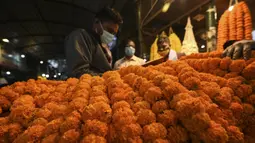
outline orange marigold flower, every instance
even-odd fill
[[[233,60],[229,67],[229,69],[231,72],[235,72],[240,73],[242,72],[246,65],[245,61],[243,60]]]
[[[96,136],[95,134],[91,134],[86,136],[81,140],[81,143],[91,143],[93,142],[98,143],[106,143],[106,139],[105,138],[100,136]]]
[[[229,107],[231,103],[232,97],[234,94],[233,90],[231,88],[225,87],[221,89],[219,95],[218,95],[213,99],[217,102],[216,103],[223,107],[227,108]]]
[[[165,138],[167,135],[167,130],[162,124],[158,123],[152,123],[143,127],[143,137],[145,141],[152,141],[157,139],[158,138]]]
[[[120,108],[130,108],[130,105],[125,101],[120,101],[115,103],[112,105],[112,109],[114,113],[116,111]]]
[[[227,131],[229,138],[229,142],[234,143],[239,143],[244,142],[244,134],[242,133],[238,127],[234,126],[229,126],[228,128],[227,126]]]
[[[254,111],[254,109],[253,105],[245,103],[243,105],[243,112],[248,115],[253,115]]]
[[[210,128],[209,128],[204,132],[203,132],[201,136],[203,141],[206,142],[210,142],[214,143],[221,142],[227,142],[228,140],[228,136],[226,131],[221,125],[216,123],[212,121],[211,122]]]
[[[220,67],[222,70],[228,70],[230,65],[231,65],[232,61],[231,58],[227,57],[222,59],[221,58]]]
[[[80,132],[75,130],[76,129],[73,129],[66,131],[62,136],[60,139],[59,143],[68,143],[66,142],[71,143],[75,143],[79,141],[80,137]]]
[[[179,117],[182,118],[186,118],[191,116],[197,113],[201,112],[205,112],[205,107],[199,98],[187,98],[189,99],[179,101],[176,106],[176,110]]]
[[[144,109],[151,109],[151,106],[149,102],[145,101],[138,101],[140,102],[136,102],[132,107],[132,109],[136,114],[139,110]]]
[[[137,119],[134,113],[131,109],[127,108],[120,108],[113,114],[112,119],[113,124],[114,122],[115,127],[120,128],[121,126],[133,123],[135,123]]]
[[[221,60],[220,58],[210,58],[208,59],[209,63],[208,61],[209,65],[208,65],[210,70],[216,69],[219,68]]]
[[[199,86],[199,90],[200,89],[206,93],[206,94],[210,96],[210,98],[213,98],[218,95],[220,91],[220,87],[217,83],[213,82],[208,82],[202,81]]]
[[[163,113],[157,115],[157,122],[161,123],[162,124],[166,127],[172,126],[177,124],[177,115],[175,111],[171,110],[164,110]]]
[[[136,123],[132,123],[134,124],[129,124],[122,127],[121,128],[120,134],[120,138],[125,141],[126,141],[130,138],[134,138],[139,136],[142,135],[142,129],[140,125]]]
[[[111,121],[112,111],[112,110],[109,105],[103,102],[96,102],[98,103],[91,104],[85,107],[84,112],[83,110],[82,118],[85,123],[86,120],[90,120],[97,119],[103,122],[109,123]]]
[[[179,101],[189,99],[187,98],[192,98],[192,96],[187,93],[182,93],[175,95],[171,101],[170,102],[170,106],[172,109],[176,109],[176,106]]]
[[[160,88],[156,86],[149,88],[147,92],[145,93],[144,98],[145,100],[151,104],[153,104],[157,101],[161,99],[163,96],[162,92]]]
[[[154,140],[153,143],[169,143],[169,141],[168,140],[159,138],[159,139]]]
[[[163,112],[165,110],[169,109],[169,105],[167,101],[165,100],[161,100],[156,102],[152,105],[152,110],[155,114],[159,114]]]
[[[248,96],[247,102],[254,105],[252,106],[255,106],[255,94],[251,94],[253,95]]]
[[[203,112],[199,113],[198,113],[194,115],[190,118],[182,118],[181,121],[185,128],[189,131],[195,133],[204,131],[205,129],[209,127],[211,119],[209,115],[206,113],[201,113]]]
[[[200,83],[201,82],[199,78],[195,77],[188,77],[188,78],[184,80],[183,85],[188,89],[192,90],[197,89]]]
[[[183,128],[182,127],[177,125],[178,126],[172,126],[167,129],[168,130],[167,139],[168,139],[170,143],[186,142],[187,142],[189,138],[188,135],[187,131]]]
[[[252,87],[250,85],[244,84],[242,84],[238,86],[237,89],[233,90],[235,91],[235,95],[241,98],[246,97],[252,94]]]
[[[243,72],[242,73],[243,76],[248,79],[255,79],[255,62],[252,63],[244,68]]]
[[[236,102],[232,103],[231,102],[230,109],[232,110],[233,114],[235,117],[235,118],[240,119],[243,113],[243,109],[244,110],[242,105]]]
[[[154,122],[156,122],[156,116],[151,110],[147,109],[142,109],[138,111],[136,115],[137,117],[137,123],[138,123],[143,126],[146,125],[150,124]]]
[[[82,131],[84,136],[86,136],[90,134],[93,134],[104,137],[107,135],[108,129],[107,124],[98,120],[87,120],[83,126],[82,127]]]
[[[30,127],[20,135],[13,141],[14,143],[25,142],[39,142],[40,138],[44,135],[43,134],[45,127],[41,125],[34,125],[36,126],[32,126]]]

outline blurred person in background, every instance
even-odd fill
[[[2,74],[1,70],[0,72],[0,87],[4,87],[4,86],[8,85],[8,82]]]
[[[114,66],[114,69],[117,70],[121,68],[133,65],[141,65],[145,64],[145,61],[144,60],[140,58],[135,56],[136,49],[136,45],[135,45],[134,41],[130,40],[128,40],[125,45],[125,57],[124,57],[117,61],[116,62]]]
[[[251,40],[243,40],[239,41],[235,40],[230,40],[232,41],[227,41],[224,45],[224,49],[225,49],[223,53],[223,57],[229,57],[235,60],[235,59],[239,59],[242,58],[246,60],[250,59],[252,57],[252,53],[255,49],[255,41]]]
[[[122,18],[118,12],[113,9],[107,7],[102,10],[96,14],[96,17],[92,29],[79,29],[74,31],[66,38],[65,43],[65,48],[67,63],[67,70],[69,75],[75,77],[79,78],[82,74],[100,75],[103,73],[112,69],[111,66],[112,59],[110,50],[107,45],[113,41],[115,33],[117,34],[120,24],[122,24]]]
[[[171,49],[171,44],[169,38],[166,36],[160,36],[158,39],[157,43],[158,49],[158,54],[165,58],[165,60],[178,60],[180,57],[186,55],[183,53],[178,53],[175,51]]]

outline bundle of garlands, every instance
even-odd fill
[[[197,54],[191,58],[187,57],[179,61],[168,61],[159,65],[146,67],[134,66],[123,68],[118,71],[112,71],[104,73],[102,77],[85,75],[78,79],[72,77],[66,81],[36,80],[30,80],[26,82],[17,82],[14,84],[0,89],[0,105],[1,109],[0,126],[0,142],[6,142],[23,143],[32,142],[53,143],[57,142],[64,143],[88,143],[92,142],[99,143],[103,143],[107,142],[112,143],[140,143],[144,142],[163,143],[179,143],[192,142],[197,143],[201,142],[210,143],[255,143],[255,137],[255,59],[247,61],[241,60],[232,60],[228,58],[219,58],[215,52],[208,55],[202,54]],[[210,55],[210,58],[202,58]],[[9,111],[9,115],[5,113]]]
[[[224,43],[228,41],[229,40],[251,40],[252,38],[252,20],[250,11],[247,5],[244,1],[243,1],[234,5],[234,7],[232,11],[227,10],[224,13],[221,17],[219,21],[218,29],[218,33],[217,50],[222,52]]]

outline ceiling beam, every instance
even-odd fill
[[[35,1],[34,5],[37,10],[37,11],[39,14],[39,16],[42,20],[43,21],[46,28],[50,34],[51,36],[52,34],[52,33],[47,22],[46,21],[43,15],[39,6],[38,1]],[[54,41],[53,38],[52,36],[52,41]]]
[[[148,24],[150,22],[157,16],[161,13],[161,9],[157,11],[144,22],[142,26],[144,26]]]
[[[144,26],[148,24],[150,22],[162,12],[162,8],[161,8],[158,10],[152,15],[148,18],[149,19],[145,21],[142,26]],[[171,3],[170,4],[174,2],[174,0],[168,0],[167,2]],[[157,3],[156,2],[159,2],[157,1],[156,1],[155,3],[155,4],[159,4]],[[162,4],[164,4],[163,2]],[[163,8],[163,5],[162,6]]]
[[[153,9],[158,2],[158,0],[155,0],[153,4],[152,4],[150,9],[146,15],[143,19],[141,23],[141,28],[144,24],[144,22],[146,19],[150,14]]]
[[[29,35],[21,35],[17,36],[7,37],[7,39],[15,39],[29,37],[49,37],[53,36],[60,37],[64,37],[67,35],[57,34],[50,34],[52,35],[46,34],[33,34]]]
[[[94,14],[96,14],[96,12],[88,9],[84,7],[77,5],[71,2],[70,4],[70,2],[66,2],[61,0],[43,0],[45,1],[54,3],[63,4],[69,6],[71,6],[75,8],[80,9],[87,12]]]
[[[179,17],[173,21],[172,21],[168,24],[164,26],[155,32],[153,35],[156,35],[162,31],[169,27],[173,24],[188,16],[193,12],[205,5],[209,3],[211,0],[203,0],[202,2],[190,10],[186,13]]]
[[[45,22],[53,24],[65,25],[70,27],[77,28],[81,28],[81,27],[72,23],[61,22],[59,21],[49,20],[41,21],[43,20],[33,19],[25,19],[21,20],[15,19],[11,19],[13,20],[1,21],[0,19],[0,24],[4,24],[15,23],[19,23],[17,24],[21,23],[32,22],[30,23],[35,22],[39,22],[43,23]]]

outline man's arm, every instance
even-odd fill
[[[66,50],[67,60],[69,60],[68,64],[69,62],[68,68],[71,68],[71,75],[77,77],[79,77],[84,74],[99,75],[101,75],[101,73],[95,69],[94,70],[91,66],[92,58],[92,52],[95,50],[96,46],[95,44],[94,46],[88,34],[85,30],[78,30],[70,34],[66,41],[65,46]]]

